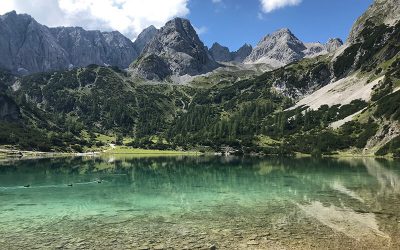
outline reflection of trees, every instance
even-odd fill
[[[129,185],[136,192],[152,190],[162,193],[192,193],[209,191],[224,194],[263,194],[277,197],[300,198],[311,201],[316,197],[323,202],[334,202],[338,204],[348,199],[354,201],[375,201],[377,197],[389,194],[398,194],[400,190],[399,176],[393,171],[383,166],[385,164],[373,159],[349,159],[343,160],[302,158],[298,159],[282,158],[270,158],[210,157],[198,157],[182,156],[178,157],[136,158],[125,156],[107,156],[103,157],[65,158],[43,159],[5,163],[0,167],[0,183],[11,183],[16,181],[17,185],[32,184],[45,181],[54,184],[63,184],[90,181],[100,178],[116,185]],[[377,181],[365,177],[369,175],[373,176]],[[377,182],[380,188],[376,189]]]

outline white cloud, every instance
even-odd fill
[[[263,11],[267,13],[274,11],[274,10],[282,8],[288,6],[294,6],[299,4],[303,1],[301,0],[260,0],[262,7]]]
[[[212,0],[213,3],[221,3],[223,1],[221,0]]]
[[[189,0],[28,0],[0,0],[0,14],[13,10],[15,10],[19,13],[27,13],[34,17],[37,21],[50,27],[57,26],[81,26],[87,29],[112,30],[116,30],[133,39],[146,27],[153,25],[159,28],[172,18],[178,16],[184,17],[189,13],[188,4]]]
[[[198,35],[201,35],[207,32],[208,30],[208,28],[204,26],[200,27],[196,27],[196,25],[194,28]]]

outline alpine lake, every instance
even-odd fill
[[[400,249],[400,161],[369,158],[316,159],[308,158],[258,158],[191,156],[163,157],[131,157],[127,155],[109,155],[98,157],[82,157],[17,160],[3,160],[0,164],[0,249],[235,249]]]

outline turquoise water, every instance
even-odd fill
[[[3,161],[0,166],[0,249],[36,248],[41,249],[137,249],[142,248],[157,249],[208,248],[213,245],[221,249],[299,249],[344,248],[399,249],[400,223],[400,163],[395,161],[369,159],[344,159],[340,160],[225,158],[207,157],[129,158],[108,157],[104,158],[80,158]]]

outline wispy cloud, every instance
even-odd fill
[[[206,33],[208,30],[208,28],[204,26],[198,27],[195,26],[194,28],[196,31],[198,35],[200,35]]]
[[[294,6],[299,4],[303,1],[301,0],[260,0],[262,6],[262,10],[266,13],[267,13],[271,12],[277,9],[283,8],[287,6]]]
[[[216,4],[217,3],[221,3],[223,1],[221,0],[211,0],[213,1],[211,2]]]
[[[189,0],[93,0],[0,0],[0,14],[13,10],[15,10],[19,13],[25,13],[29,14],[42,23],[48,26],[81,26],[87,29],[116,30],[133,39],[145,28],[151,25],[159,27],[172,18],[178,16],[184,17],[189,13],[188,4]]]

